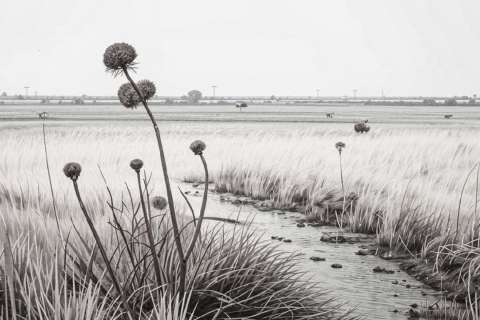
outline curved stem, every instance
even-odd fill
[[[133,311],[127,302],[126,298],[123,291],[120,286],[116,278],[105,250],[91,218],[90,217],[83,202],[81,197],[76,179],[72,179],[75,192],[78,202],[87,222],[104,261],[106,265],[108,273],[109,273],[115,288],[121,296],[123,306],[124,306],[128,313],[131,319],[136,319],[135,315]]]
[[[56,223],[59,234],[62,241],[63,243],[63,236],[61,231],[60,226],[57,210],[56,200],[54,194],[52,181],[49,163],[48,153],[46,141],[45,123],[45,119],[44,118],[42,125],[43,141],[45,157],[47,173],[48,175],[50,190],[52,198],[52,201],[54,212]]]
[[[196,226],[196,222],[195,213],[190,201],[188,199],[185,194],[181,189],[179,186],[178,189],[180,193],[186,202],[189,208],[192,215],[194,225]]]
[[[342,191],[345,199],[345,190],[344,185],[343,172],[342,161],[341,152],[339,155],[340,172],[341,181]]]
[[[346,198],[344,184],[343,174],[342,159],[341,152],[340,150],[339,155],[340,173],[342,190],[343,196],[342,210],[341,219],[341,223],[340,227],[342,230],[343,224],[343,217],[345,212]]]
[[[185,283],[186,267],[179,229],[176,217],[173,198],[170,184],[168,174],[166,162],[162,143],[159,129],[154,117],[146,101],[138,87],[129,74],[127,69],[125,66],[123,70],[128,80],[134,88],[140,98],[141,96],[142,103],[152,123],[154,129],[159,150],[164,179],[169,207],[171,221],[174,234],[174,239],[177,250],[179,256],[181,277],[180,278],[180,295],[183,296]]]
[[[155,247],[155,242],[153,237],[150,218],[146,208],[145,203],[143,196],[141,184],[140,174],[139,170],[136,170],[137,180],[139,188],[139,193],[141,205],[144,216],[147,234],[149,242],[150,249],[152,256],[154,269],[157,280],[158,287],[161,287],[162,283],[162,280],[160,271],[160,267]]]
[[[203,223],[208,193],[208,179],[209,181],[208,173],[208,169],[207,164],[203,155],[204,154],[200,154],[200,158],[201,158],[205,173],[205,177],[204,192],[201,208],[199,216],[197,225],[196,226],[195,232],[189,246],[185,256],[185,261],[187,261],[191,254],[194,248],[201,231],[202,221]]]

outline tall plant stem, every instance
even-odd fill
[[[122,67],[125,75],[141,99],[147,113],[152,123],[154,129],[159,150],[165,184],[170,214],[174,235],[174,239],[180,262],[180,272],[182,276],[180,279],[180,286],[179,288],[180,296],[183,296],[185,284],[186,266],[180,235],[179,229],[176,217],[173,198],[171,189],[165,157],[159,129],[154,117],[146,101],[138,87],[129,74],[127,67]]]
[[[43,119],[42,128],[43,137],[43,141],[45,157],[46,166],[49,182],[50,189],[52,200],[53,207],[56,223],[59,234],[62,241],[63,243],[63,236],[60,227],[59,219],[58,217],[56,200],[54,194],[50,168],[49,163],[48,151],[46,141],[45,123],[45,119]]]
[[[114,286],[120,295],[122,300],[123,305],[129,315],[130,319],[135,319],[137,318],[133,311],[128,303],[123,291],[120,286],[115,276],[114,272],[102,243],[94,225],[88,213],[81,197],[80,193],[76,179],[72,179],[75,192],[78,202],[93,235],[96,243],[99,249],[103,259],[106,265],[107,270],[112,280]]]
[[[339,157],[340,173],[341,181],[342,191],[345,199],[345,191],[344,184],[343,173],[342,160],[341,153],[339,153]]]
[[[339,158],[340,174],[341,182],[343,197],[342,210],[341,223],[340,227],[342,230],[343,222],[343,218],[345,210],[345,206],[346,198],[344,184],[343,173],[342,160],[341,151],[339,151]]]
[[[194,234],[187,251],[185,255],[185,262],[187,262],[195,246],[197,240],[200,234],[201,230],[202,223],[204,219],[204,217],[206,206],[208,194],[208,182],[209,178],[208,173],[208,169],[206,161],[203,155],[203,154],[198,155],[200,156],[204,169],[205,173],[205,177],[204,192],[201,208],[198,220]]]
[[[149,214],[146,209],[145,202],[143,196],[141,184],[140,174],[139,170],[135,170],[136,172],[139,191],[140,200],[145,221],[147,235],[149,241],[150,249],[152,256],[154,269],[157,281],[157,286],[161,288],[162,280],[160,270],[160,265],[158,259],[157,253],[155,247],[155,243],[152,231],[151,223]]]
[[[457,212],[456,228],[455,233],[454,242],[456,242],[460,226],[460,217],[461,207],[464,191],[470,177],[476,168],[476,166],[480,165],[480,164],[478,164],[472,168],[468,174],[465,180],[461,190],[459,202]],[[463,243],[463,238],[462,241]]]

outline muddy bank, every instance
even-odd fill
[[[318,240],[324,243],[334,245],[352,245],[356,247],[354,254],[358,256],[372,256],[393,263],[394,268],[380,265],[371,267],[369,272],[381,275],[393,275],[401,270],[412,276],[413,278],[426,286],[421,288],[433,288],[439,292],[429,294],[436,298],[429,303],[415,302],[408,305],[408,310],[395,309],[389,310],[394,313],[398,312],[413,318],[439,311],[444,308],[441,302],[447,299],[461,303],[465,302],[465,289],[458,285],[456,280],[444,273],[435,272],[433,266],[402,252],[392,252],[387,248],[379,246],[375,234],[355,234],[344,232],[349,229],[343,221],[344,230],[327,231],[321,227],[338,227],[340,214],[348,208],[353,208],[359,198],[353,194],[347,195],[344,206],[343,197],[334,192],[328,194],[320,200],[307,205],[295,202],[290,205],[279,206],[275,201],[267,199],[253,199],[245,196],[228,193],[218,193],[218,190],[212,188],[211,191],[217,193],[218,200],[222,203],[226,203],[240,207],[249,206],[256,210],[280,217],[287,216],[293,220],[298,233],[302,233],[306,229],[315,228],[322,229],[321,235]],[[286,235],[271,235],[272,240],[289,244],[292,240]],[[400,279],[393,279],[390,284],[404,286],[407,290],[413,286]],[[313,255],[307,258],[314,262],[326,262],[325,256]],[[331,263],[327,263],[330,269],[342,270],[344,266],[340,263],[335,262]],[[422,297],[427,295],[422,289],[420,293]],[[198,184],[192,184],[193,188],[202,187]],[[397,298],[397,294],[393,294],[392,298]],[[422,286],[414,285],[417,289]],[[196,195],[194,190],[191,195]]]
[[[279,246],[282,251],[300,254],[299,268],[307,273],[310,279],[319,284],[322,289],[328,290],[333,297],[347,309],[354,308],[354,314],[367,319],[404,319],[420,313],[422,309],[433,308],[438,298],[438,293],[400,270],[398,262],[379,258],[376,246],[376,236],[371,234],[350,233],[335,227],[305,220],[305,215],[292,210],[286,210],[258,205],[254,206],[256,200],[236,196],[229,194],[219,194],[211,193],[207,207],[208,216],[218,216],[238,219],[243,221],[251,219],[255,228],[264,234],[265,239]],[[201,186],[197,189],[190,184],[184,190],[189,191],[189,197],[193,204],[201,202]],[[264,208],[260,212],[257,208]]]

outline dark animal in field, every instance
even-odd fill
[[[248,107],[248,105],[244,102],[240,102],[242,103],[236,103],[235,106],[237,108],[241,111],[243,110],[241,109]]]
[[[366,126],[366,121],[361,121],[363,122],[356,123],[354,126],[354,128],[355,132],[360,133],[365,133],[369,131],[370,129],[370,128],[367,124]]]
[[[445,117],[444,118],[446,119],[450,119],[454,116],[451,114],[447,114],[443,116]]]
[[[329,118],[333,118],[333,117],[335,113],[333,112],[331,113],[326,113],[326,117]]]
[[[40,112],[42,113],[37,113],[37,114],[39,118],[44,120],[45,119],[48,117],[48,113],[46,112]]]

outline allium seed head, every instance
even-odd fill
[[[155,95],[156,91],[156,88],[153,82],[149,80],[140,80],[137,84],[137,86],[145,99],[146,100],[150,99],[151,98]]]
[[[103,58],[103,61],[108,71],[116,72],[121,70],[124,68],[128,68],[132,66],[134,61],[137,56],[136,52],[133,46],[126,43],[115,43],[109,46],[105,51]]]
[[[141,101],[141,100],[134,88],[130,83],[126,83],[121,85],[118,91],[118,96],[119,100],[123,106],[124,105],[127,108],[136,108],[137,106]]]
[[[152,204],[155,209],[162,210],[166,208],[168,204],[167,200],[164,197],[160,196],[156,196],[152,198]]]
[[[130,167],[134,170],[138,172],[143,166],[143,161],[140,159],[133,159],[130,163]]]
[[[338,151],[339,152],[341,153],[344,147],[345,149],[346,145],[344,142],[339,141],[339,142],[336,143],[335,146]]]
[[[354,126],[354,127],[355,132],[362,133],[367,132],[371,129],[370,128],[367,124],[366,126],[366,122],[362,121],[363,122],[356,123]]]
[[[77,180],[81,172],[81,165],[75,162],[70,162],[65,165],[63,169],[64,174],[69,178],[75,181],[76,180]]]
[[[206,144],[203,141],[199,140],[194,140],[190,145],[190,149],[192,150],[195,155],[201,155],[206,148]]]

